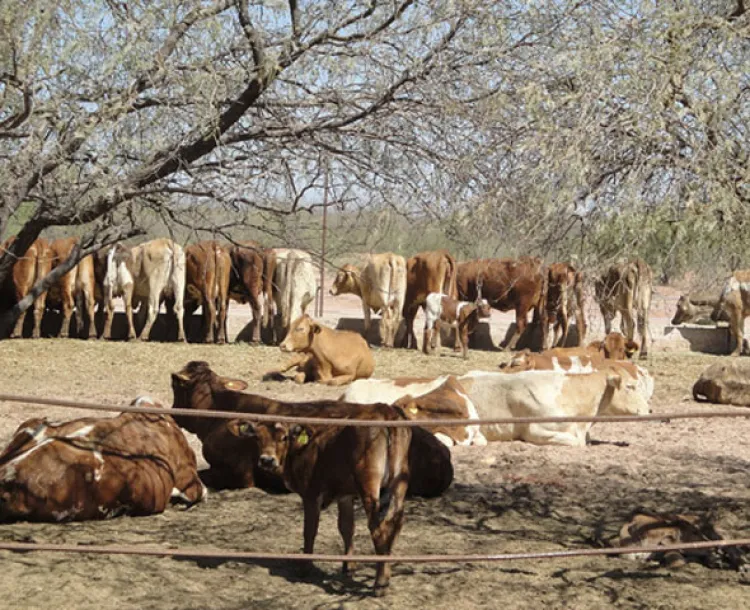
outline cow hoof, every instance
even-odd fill
[[[359,564],[356,562],[344,562],[342,566],[342,574],[351,574],[359,569]]]
[[[373,593],[375,597],[383,597],[385,594],[387,590],[388,584],[376,584]]]

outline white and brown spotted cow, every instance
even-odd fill
[[[406,292],[406,261],[402,256],[391,253],[371,254],[362,268],[349,264],[344,265],[337,274],[330,293],[333,297],[342,294],[354,294],[361,297],[364,317],[364,337],[368,338],[371,321],[371,311],[381,314],[380,330],[381,340],[385,347],[393,347],[402,314]]]
[[[640,359],[647,358],[649,341],[649,311],[651,303],[653,274],[647,263],[641,259],[634,260],[621,262],[612,265],[595,281],[595,293],[604,321],[605,333],[610,334],[615,315],[619,312],[622,318],[622,331],[628,340],[633,340],[636,320],[640,339]]]
[[[156,318],[162,301],[166,299],[172,306],[178,325],[178,340],[185,341],[183,322],[186,269],[185,255],[181,246],[168,239],[156,239],[130,248],[117,244],[108,251],[102,289],[106,312],[103,338],[110,339],[114,307],[114,299],[119,296],[123,297],[129,329],[128,339],[134,339],[136,335],[133,320],[133,306],[138,303],[147,311],[146,323],[141,332],[140,339],[148,340],[152,326]]]
[[[464,358],[468,358],[468,351],[469,335],[474,332],[480,318],[489,318],[491,314],[491,309],[487,300],[479,298],[474,302],[461,301],[440,293],[430,293],[425,300],[425,319],[423,345],[423,352],[428,355],[435,349],[439,332],[439,326],[447,326],[456,329],[456,342],[455,349],[462,352]]]
[[[750,270],[740,270],[734,272],[726,281],[719,299],[711,315],[711,320],[715,322],[719,321],[723,313],[728,314],[730,332],[735,341],[735,346],[730,355],[737,356],[742,353],[744,346],[744,320],[750,313]]]

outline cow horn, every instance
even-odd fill
[[[189,381],[190,380],[190,376],[183,370],[177,373],[174,373],[174,376],[181,380],[185,381]]]

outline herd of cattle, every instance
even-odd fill
[[[316,292],[315,272],[309,254],[294,250],[264,250],[253,244],[226,246],[210,241],[182,248],[170,240],[159,239],[130,248],[119,245],[83,260],[46,295],[47,303],[62,302],[65,333],[76,301],[91,323],[96,300],[105,303],[104,337],[110,336],[114,297],[124,296],[130,334],[134,338],[133,307],[138,304],[148,313],[142,337],[146,338],[163,299],[181,324],[183,312],[203,306],[206,341],[225,341],[228,296],[252,303],[254,321],[272,325],[283,350],[298,353],[284,369],[297,368],[297,381],[315,380],[348,387],[337,400],[286,402],[244,392],[248,383],[219,376],[204,362],[191,362],[172,376],[173,408],[273,415],[374,420],[454,420],[444,426],[414,427],[294,425],[176,415],[123,414],[113,418],[84,418],[57,425],[38,418],[23,422],[0,457],[0,520],[63,521],[106,518],[121,514],[147,515],[163,511],[171,499],[191,505],[206,498],[206,485],[215,489],[257,487],[276,491],[288,489],[302,496],[304,511],[304,553],[312,553],[321,509],[336,500],[345,553],[353,553],[353,499],[361,499],[376,553],[389,554],[403,524],[404,500],[408,494],[430,497],[442,494],[453,480],[450,446],[516,440],[539,444],[586,446],[591,422],[473,424],[476,419],[647,414],[655,383],[647,370],[629,361],[636,351],[646,355],[652,271],[640,259],[611,266],[595,283],[595,293],[605,320],[606,338],[584,346],[583,274],[568,263],[545,266],[536,258],[469,261],[459,264],[445,251],[422,253],[407,260],[392,254],[372,255],[364,267],[344,266],[336,277],[331,294],[353,293],[362,297],[366,331],[370,324],[370,310],[381,313],[381,335],[385,345],[395,345],[402,314],[406,323],[405,345],[417,346],[412,324],[419,307],[425,308],[424,351],[435,347],[434,325],[441,321],[457,327],[460,347],[465,353],[470,331],[491,308],[516,312],[516,331],[506,347],[515,348],[526,327],[529,310],[546,337],[548,324],[554,324],[556,347],[536,353],[521,350],[498,370],[425,378],[370,379],[375,365],[367,343],[359,334],[325,328],[304,313]],[[12,287],[4,287],[16,300],[75,247],[75,240],[37,241],[13,270]],[[745,307],[750,307],[750,275],[734,274],[708,314],[715,320],[725,310],[741,349]],[[196,458],[179,427],[197,434],[210,469],[198,475]],[[707,313],[707,304],[682,298],[683,317]],[[389,564],[377,564],[376,591],[383,593],[390,576]],[[570,316],[575,316],[580,346],[565,347]],[[610,330],[615,313],[622,313],[624,335]],[[35,336],[46,302],[35,308]],[[149,398],[137,398],[133,405],[155,404]],[[641,345],[632,339],[637,324]]]

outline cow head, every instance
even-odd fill
[[[231,420],[227,425],[228,431],[238,437],[256,443],[258,447],[258,465],[261,469],[281,477],[288,447],[289,430],[286,425],[279,423],[259,423],[255,424],[242,420]]]
[[[675,315],[671,321],[671,325],[675,326],[690,321],[693,317],[693,308],[687,295],[681,295],[677,303]]]
[[[477,300],[475,304],[476,306],[478,318],[482,319],[491,318],[491,307],[488,301],[482,298]]]
[[[350,293],[359,294],[359,280],[360,272],[358,268],[350,264],[345,264],[339,271],[329,292],[333,296]]]
[[[607,372],[606,390],[599,407],[598,415],[645,415],[651,412],[647,397],[650,393],[644,380],[635,378],[624,372]],[[649,376],[647,381],[651,381]]]
[[[320,333],[322,329],[321,325],[312,320],[309,315],[305,314],[292,322],[284,340],[280,345],[281,350],[287,352],[303,352],[308,351],[311,347],[316,334]]]
[[[180,371],[171,375],[171,381],[173,392],[173,407],[178,408],[210,409],[214,408],[211,392],[224,390],[241,391],[248,387],[247,383],[241,380],[222,377],[212,371],[206,361],[191,361]]]
[[[601,341],[595,341],[589,344],[588,348],[592,351],[598,352],[604,356],[604,358],[614,360],[621,360],[630,359],[640,347],[638,342],[627,339],[620,333],[616,332],[611,332]]]

